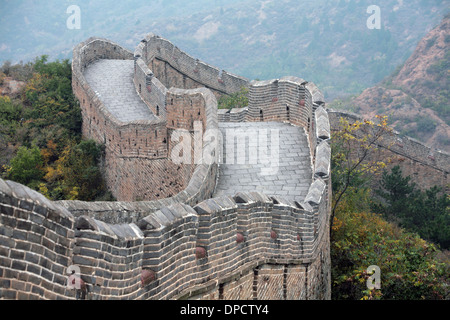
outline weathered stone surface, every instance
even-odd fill
[[[87,82],[102,101],[112,115],[122,122],[128,122],[138,120],[155,120],[156,118],[151,111],[138,95],[133,84],[134,66],[133,60],[100,59],[88,66],[84,72],[85,77]]]
[[[5,224],[0,230],[1,275],[7,288],[0,290],[0,298],[24,297],[74,299],[77,293],[67,289],[67,272],[74,264],[78,267],[87,290],[78,298],[97,299],[257,298],[282,299],[326,299],[330,298],[328,221],[329,212],[326,188],[330,181],[316,178],[328,176],[326,137],[315,130],[319,120],[326,118],[320,91],[301,78],[291,77],[251,83],[192,58],[166,40],[149,34],[133,54],[108,40],[92,38],[75,47],[73,62],[73,88],[82,108],[84,135],[104,144],[106,149],[105,164],[107,183],[121,201],[88,203],[80,201],[51,202],[31,189],[0,180],[0,215]],[[229,143],[234,147],[244,147],[246,153],[235,152],[231,162],[226,160],[231,151],[211,150],[212,142],[205,140],[201,150],[222,157],[220,164],[175,164],[170,154],[177,142],[170,139],[173,132],[180,129],[189,131],[191,139],[195,137],[196,121],[203,130],[216,129],[217,139],[224,132],[226,138],[243,128],[248,137]],[[217,97],[237,91],[243,86],[249,87],[249,107],[217,113]],[[187,151],[194,157],[198,151],[191,146]],[[273,140],[271,133],[279,133]]]
[[[314,206],[319,204],[324,195],[325,187],[326,189],[326,184],[320,179],[316,179],[310,187],[307,195],[304,201]]]
[[[316,151],[315,168],[314,173],[315,175],[323,178],[327,177],[330,175],[331,165],[331,148],[329,144],[325,141],[323,141],[318,144]]]
[[[316,132],[316,136],[320,139],[325,140],[329,139],[331,136],[331,131],[329,119],[328,114],[325,109],[321,106],[319,106],[315,111]]]
[[[228,195],[232,196],[239,192],[257,191],[269,195],[277,195],[289,199],[303,199],[306,195],[312,176],[307,138],[302,129],[283,123],[271,122],[244,123],[220,123],[220,129],[224,138],[224,151],[219,169],[219,179],[214,196]],[[278,136],[271,147],[271,134]],[[267,144],[260,139],[267,139]]]

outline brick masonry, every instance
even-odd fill
[[[144,65],[151,69],[155,77],[168,88],[175,87],[189,89],[201,87],[209,88],[217,98],[223,94],[228,94],[239,91],[243,87],[249,87],[249,82],[247,79],[231,74],[224,70],[221,70],[204,62],[190,56],[184,52],[167,40],[151,33],[140,42],[135,51],[135,56],[137,59],[141,58]]]
[[[427,189],[436,186],[440,186],[448,193],[450,190],[450,154],[442,151],[431,148],[416,140],[406,136],[402,137],[399,133],[394,131],[391,135],[385,136],[379,145],[371,160],[377,160],[384,161],[387,159],[393,159],[387,168],[388,170],[396,165],[400,165],[402,169],[403,174],[411,177],[413,182],[421,189]],[[328,110],[329,118],[332,130],[338,130],[341,118],[348,120],[350,123],[364,120],[359,116],[351,113],[333,110]]]
[[[103,39],[91,38],[75,47],[73,57],[73,90],[80,103],[83,119],[83,135],[105,145],[105,177],[108,188],[117,199],[122,201],[153,200],[175,197],[188,188],[190,180],[205,181],[204,176],[194,179],[193,174],[200,171],[193,165],[184,163],[176,165],[169,160],[171,147],[169,134],[171,129],[183,129],[183,123],[191,122],[194,110],[186,111],[185,117],[177,116],[179,127],[166,125],[176,117],[173,111],[166,117],[165,98],[172,100],[175,95],[177,99],[194,100],[197,106],[195,120],[202,120],[204,130],[217,127],[217,103],[213,95],[204,89],[190,90],[181,90],[173,89],[173,93],[163,88],[161,92],[164,102],[156,106],[142,98],[143,93],[133,89],[138,77],[134,71],[135,62],[133,54],[113,43]],[[214,168],[209,168],[208,172],[215,172]],[[200,108],[201,115],[197,115]],[[133,180],[138,177],[139,181]]]
[[[109,224],[86,216],[74,217],[68,210],[46,199],[40,194],[14,182],[0,180],[1,253],[0,257],[2,280],[1,297],[15,299],[74,299],[77,293],[67,288],[67,269],[72,264],[80,267],[81,278],[86,285],[88,299],[165,299],[188,298],[254,299],[329,298],[329,261],[325,258],[329,249],[327,198],[315,199],[320,204],[308,203],[283,203],[283,199],[271,198],[259,193],[241,193],[233,197],[221,197],[207,200],[193,207],[179,203],[159,210],[146,216],[135,223]],[[142,276],[145,270],[154,275],[149,282],[143,285]],[[206,254],[197,255],[198,248],[202,248]],[[237,233],[243,234],[242,240],[238,241]]]
[[[328,143],[330,130],[328,118],[319,90],[301,79],[289,77],[279,80],[275,91],[275,81],[253,84],[189,57],[166,40],[150,34],[139,45],[134,54],[107,40],[92,38],[75,47],[73,62],[73,89],[81,105],[83,117],[83,135],[106,145],[105,174],[108,185],[121,202],[48,201],[40,194],[14,182],[0,180],[0,274],[2,278],[0,298],[5,299],[256,299],[329,299],[331,295],[329,244],[329,202],[331,198]],[[245,190],[214,196],[219,170],[217,163],[174,167],[168,158],[175,146],[169,137],[174,130],[182,129],[192,136],[195,123],[201,124],[202,130],[219,129],[216,95],[238,91],[242,85],[250,85],[251,101],[249,107],[235,112],[229,120],[259,122],[288,122],[305,135],[301,146],[308,171],[307,182],[297,197],[261,193],[254,190]],[[117,105],[103,98],[111,88],[93,90],[92,83],[101,83],[101,77],[89,78],[91,68],[102,65],[122,68],[129,87],[134,86],[134,93],[124,92],[124,100],[129,94],[140,115],[133,119]],[[82,285],[78,291],[67,288],[68,270],[74,265],[79,267]],[[179,73],[186,77],[182,88],[173,88],[172,81],[181,86]],[[210,152],[209,143],[204,143],[202,151]]]

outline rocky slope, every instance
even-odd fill
[[[388,115],[394,128],[401,133],[417,139],[432,147],[450,152],[450,58],[450,15],[447,15],[440,24],[427,34],[419,43],[410,58],[393,74],[378,85],[365,90],[358,96],[343,103],[333,103],[330,105],[345,108],[349,108],[353,111],[368,118],[378,114]]]

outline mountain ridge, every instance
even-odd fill
[[[105,0],[101,0],[78,3],[81,13],[81,30],[67,30],[66,23],[68,6],[75,4],[70,0],[51,0],[39,4],[31,0],[17,1],[7,1],[0,3],[0,11],[5,13],[0,19],[0,62],[9,59],[15,62],[30,60],[43,54],[49,54],[51,59],[70,59],[72,46],[92,36],[110,39],[132,51],[135,45],[150,31],[176,43],[180,49],[231,73],[240,75],[247,78],[264,80],[276,78],[289,74],[312,81],[319,86],[328,100],[338,97],[356,94],[380,81],[408,58],[419,40],[440,21],[450,4],[450,0],[412,0],[407,2],[399,0],[297,0],[242,0],[198,0],[194,2],[154,0],[151,4],[144,0],[134,0],[113,5]],[[370,15],[366,11],[370,5],[378,5],[381,11],[381,29],[369,30],[366,23]]]
[[[419,42],[411,56],[392,74],[386,78],[380,83],[364,90],[361,94],[346,101],[335,100],[331,105],[340,109],[348,109],[362,116],[372,118],[377,114],[389,115],[392,126],[402,134],[407,135],[420,141],[429,146],[449,153],[450,145],[450,97],[449,93],[450,29],[450,15],[448,15]]]

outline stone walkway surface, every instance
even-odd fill
[[[223,136],[224,144],[222,159],[219,170],[219,179],[214,196],[233,195],[241,191],[245,192],[258,191],[271,196],[275,195],[291,201],[296,200],[301,201],[306,197],[309,187],[312,182],[312,170],[307,137],[303,129],[286,123],[272,122],[247,122],[243,123],[218,123]]]
[[[136,120],[156,120],[155,116],[145,103],[142,100],[137,93],[133,82],[134,68],[134,60],[117,60],[101,59],[93,63],[87,67],[84,73],[86,80],[94,91],[99,96],[101,100],[111,113],[119,120],[123,122],[128,122]]]
[[[303,200],[312,181],[312,172],[307,137],[303,129],[286,123],[272,122],[255,122],[227,123],[219,122],[219,128],[224,138],[224,147],[219,172],[219,179],[214,196],[233,195],[239,192],[259,191],[270,196],[276,195],[289,200]],[[98,60],[87,67],[84,73],[86,80],[112,114],[119,120],[123,122],[138,120],[156,120],[155,116],[138,95],[133,82],[134,62],[130,60]]]

